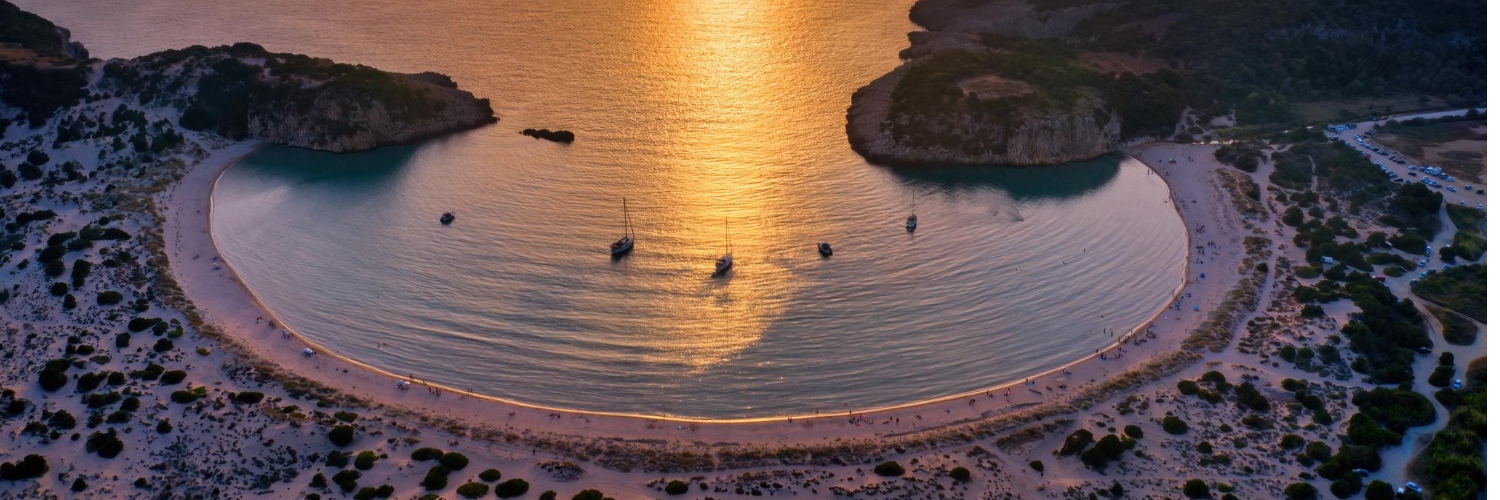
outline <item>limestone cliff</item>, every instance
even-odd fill
[[[233,139],[251,138],[286,145],[333,152],[355,152],[481,126],[496,121],[489,102],[460,89],[449,77],[432,73],[411,75],[385,72],[363,66],[341,64],[297,54],[269,53],[257,45],[244,43],[211,48],[196,46],[181,50],[165,51],[130,60],[112,60],[105,65],[101,86],[137,95],[143,104],[166,104],[181,110],[180,125],[187,129],[214,132]]]
[[[991,52],[983,37],[994,34],[1022,37],[1053,37],[1067,35],[1077,24],[1114,7],[1109,3],[1038,13],[1025,1],[920,0],[911,11],[912,20],[930,30],[911,34],[912,46],[901,53],[906,60],[901,66],[855,92],[847,116],[846,131],[853,149],[870,161],[880,164],[914,166],[924,165],[985,164],[1027,165],[1050,164],[1087,159],[1107,154],[1121,145],[1121,120],[1097,92],[1082,90],[1059,100],[1032,99],[1020,94],[990,100],[1004,103],[982,102],[977,93],[962,89],[955,79],[944,82],[950,87],[932,91],[947,97],[918,105],[893,106],[893,95],[911,71],[945,54]]]

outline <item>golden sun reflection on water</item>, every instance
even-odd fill
[[[656,191],[664,196],[659,202],[674,207],[673,230],[691,250],[678,264],[684,266],[683,278],[669,285],[675,294],[689,299],[661,303],[676,320],[655,325],[655,350],[646,356],[648,361],[680,363],[701,372],[761,340],[768,325],[785,310],[786,303],[799,286],[797,277],[775,252],[791,235],[779,229],[787,194],[770,162],[780,144],[766,135],[785,115],[774,73],[766,70],[778,48],[777,34],[788,33],[776,2],[702,1],[694,0],[671,3],[673,25],[662,27],[656,48],[667,69],[651,90],[654,98],[689,103],[689,114],[665,118],[689,125],[675,130],[669,140],[675,154],[668,155],[657,178],[670,186]],[[725,252],[727,232],[736,262],[728,277],[708,278],[714,259]]]

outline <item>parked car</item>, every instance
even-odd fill
[[[1456,390],[1461,389],[1462,385],[1462,381],[1460,380],[1454,380],[1450,386],[1453,390]],[[1416,490],[1419,491],[1421,490]]]
[[[1473,189],[1472,185],[1465,185],[1464,188],[1467,191],[1472,191]]]
[[[1410,490],[1417,493],[1422,493],[1422,488],[1413,482],[1408,481],[1405,485],[1406,489]]]

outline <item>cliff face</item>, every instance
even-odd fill
[[[1038,13],[1025,0],[1000,0],[977,3],[971,0],[919,0],[912,10],[911,19],[929,30],[911,34],[912,46],[903,51],[904,64],[854,93],[847,117],[846,131],[853,149],[871,162],[893,165],[1024,165],[1053,164],[1099,157],[1121,147],[1121,120],[1095,92],[1083,92],[1060,103],[1040,104],[1033,100],[1015,98],[1004,106],[986,106],[968,98],[956,80],[947,83],[952,87],[934,92],[955,94],[952,98],[921,106],[893,106],[893,95],[909,72],[943,54],[988,52],[982,37],[994,34],[1028,38],[1066,36],[1079,23],[1115,7],[1110,3]]]
[[[114,60],[105,65],[102,85],[139,95],[143,104],[154,102],[181,109],[180,125],[191,130],[210,131],[234,139],[253,138],[279,144],[333,152],[355,152],[481,126],[496,121],[488,100],[459,89],[447,76],[430,73],[413,75],[392,73],[293,54],[270,53],[253,43],[211,48],[199,47],[157,53],[131,60]]]
[[[846,130],[854,150],[871,162],[895,166],[988,165],[1027,165],[1054,164],[1093,158],[1107,154],[1121,146],[1120,123],[1118,116],[1107,110],[1101,100],[1091,95],[1079,97],[1069,109],[1050,111],[1019,109],[999,120],[976,113],[953,110],[915,115],[891,112],[891,93],[905,70],[899,69],[856,91],[847,118]],[[914,132],[937,140],[921,141],[911,138]]]

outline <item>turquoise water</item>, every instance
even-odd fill
[[[895,170],[867,164],[846,145],[843,114],[853,90],[894,67],[910,26],[899,2],[701,1],[530,3],[513,2],[273,1],[250,4],[145,2],[20,2],[70,28],[97,56],[125,56],[187,45],[241,41],[401,71],[437,70],[495,102],[500,124],[432,141],[356,155],[333,155],[281,148],[264,149],[225,174],[215,194],[214,237],[249,287],[292,327],[330,349],[378,367],[521,402],[571,409],[721,418],[810,413],[817,409],[871,408],[958,394],[1018,379],[1091,354],[1111,341],[1102,328],[1124,331],[1147,320],[1178,286],[1186,256],[1185,235],[1162,182],[1136,161],[1116,158],[1045,168]],[[628,196],[638,241],[635,252],[616,262],[606,249],[622,233],[620,198]],[[526,127],[567,128],[579,135],[570,147],[517,135]],[[714,259],[725,251],[726,223],[736,267],[727,278],[710,279]],[[902,227],[914,201],[921,227],[912,235]],[[829,241],[837,253],[823,260],[813,245]],[[451,227],[436,223],[445,210],[459,213]]]

